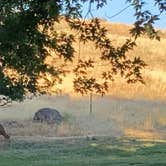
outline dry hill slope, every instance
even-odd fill
[[[166,83],[165,85],[166,79],[165,77],[166,73],[166,31],[160,30],[161,37],[161,41],[151,40],[146,37],[142,37],[137,40],[137,47],[135,47],[133,51],[128,52],[128,56],[139,56],[149,65],[142,72],[145,79],[146,85],[137,84],[131,85],[126,84],[125,82],[118,77],[115,82],[110,84],[110,90],[108,93],[108,95],[120,97],[135,98],[142,98],[153,99],[166,100]],[[106,68],[109,68],[108,64],[102,64],[98,57],[99,51],[94,47],[93,43],[83,44],[76,41],[74,45],[76,49],[75,58],[72,64],[68,64],[70,69],[74,67],[77,63],[78,57],[82,59],[87,59],[92,56],[96,62],[95,70],[91,72],[98,77],[101,71]],[[113,24],[102,20],[102,24],[108,29],[108,35],[112,41],[113,45],[118,46],[122,44],[126,39],[130,37],[129,32],[131,26],[122,24]],[[73,92],[72,87],[73,74],[71,72],[64,80],[63,84],[59,86],[63,93],[66,93],[78,96]],[[55,24],[54,28],[57,30],[62,30],[62,29],[66,32],[71,32],[71,31],[67,25],[63,20],[60,24]]]
[[[129,56],[138,55],[148,64],[147,68],[142,71],[146,82],[146,85],[139,84],[129,85],[122,80],[121,78],[117,77],[115,82],[110,85],[110,90],[106,97],[96,96],[93,93],[93,115],[89,117],[89,96],[81,96],[73,92],[72,84],[73,74],[69,73],[64,79],[62,84],[58,85],[61,90],[61,94],[58,96],[43,96],[31,100],[27,100],[22,103],[14,103],[10,106],[6,107],[0,107],[0,122],[4,124],[12,136],[32,136],[36,135],[55,136],[85,135],[90,134],[115,136],[124,134],[141,138],[151,137],[152,138],[163,138],[162,136],[166,129],[166,56],[166,32],[162,31],[161,34],[161,41],[151,40],[145,37],[138,39],[136,48],[128,53]],[[56,108],[70,120],[72,120],[72,124],[65,123],[61,126],[59,128],[46,125],[38,125],[33,123],[32,120],[34,114],[36,110],[45,107],[49,107]],[[95,48],[91,42],[85,45],[77,41],[75,42],[76,54],[75,52],[76,57],[72,63],[68,64],[67,68],[71,69],[77,64],[78,56],[83,59],[86,59],[91,56],[96,60],[96,64],[95,69],[92,74],[98,76],[102,69],[109,68],[108,64],[102,64],[99,60],[97,56],[100,53]],[[105,25],[109,31],[108,34],[114,45],[122,44],[129,35],[128,31],[131,26],[120,24],[112,24],[102,20],[103,25]],[[63,30],[67,32],[72,32],[64,21],[59,24],[55,24],[55,29]],[[56,64],[61,64],[61,60],[48,58],[48,62]]]

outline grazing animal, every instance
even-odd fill
[[[33,120],[35,121],[42,122],[46,122],[50,124],[52,123],[53,125],[53,123],[60,124],[62,122],[63,118],[59,112],[55,109],[49,108],[43,108],[39,110],[35,113]]]
[[[10,139],[10,137],[6,132],[3,126],[0,124],[0,135],[4,136],[5,137],[3,138]]]

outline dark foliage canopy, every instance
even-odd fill
[[[106,0],[34,0],[1,0],[0,5],[0,95],[5,96],[7,100],[23,100],[28,93],[35,94],[48,94],[48,88],[54,86],[56,82],[61,81],[60,75],[65,74],[65,69],[56,67],[55,63],[53,67],[44,62],[49,54],[48,48],[54,51],[59,57],[59,59],[64,59],[64,62],[71,61],[73,60],[75,50],[72,43],[76,40],[73,34],[59,33],[54,29],[53,35],[48,35],[54,23],[60,21],[59,17],[63,15],[64,18],[71,28],[78,32],[78,39],[84,43],[90,41],[94,43],[95,47],[101,51],[100,57],[101,61],[108,61],[110,67],[108,71],[103,71],[102,76],[103,80],[100,84],[93,76],[89,77],[86,71],[89,68],[93,68],[94,64],[93,57],[91,59],[87,60],[80,59],[77,66],[73,71],[75,74],[74,85],[74,89],[82,94],[94,91],[95,92],[103,95],[109,89],[108,82],[113,80],[115,75],[119,73],[125,78],[128,83],[134,83],[138,81],[144,83],[141,73],[141,69],[145,67],[146,63],[138,57],[132,59],[125,54],[137,44],[135,42],[138,37],[145,34],[152,39],[159,39],[159,37],[153,26],[155,22],[159,19],[161,14],[166,11],[166,0],[153,0],[154,4],[158,9],[159,13],[158,15],[151,13],[150,10],[144,10],[143,6],[149,1],[143,0],[127,0],[127,3],[131,4],[135,10],[135,16],[136,20],[134,24],[134,28],[130,30],[132,38],[126,40],[126,42],[120,47],[114,47],[108,37],[106,28],[102,26],[98,18],[93,18],[87,21],[82,15],[82,6],[85,3],[89,3],[89,8],[87,13],[92,13],[91,8],[91,4],[95,4],[96,8],[100,8],[107,4]],[[41,88],[38,84],[39,78],[45,78],[46,82],[45,86]],[[49,81],[46,76],[49,74],[53,79]]]

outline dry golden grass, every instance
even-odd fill
[[[105,97],[102,98],[93,93],[93,115],[89,117],[89,96],[82,96],[74,92],[73,87],[73,73],[68,73],[62,84],[55,85],[62,93],[57,96],[47,96],[36,98],[30,101],[28,100],[21,104],[15,103],[10,106],[12,107],[5,108],[1,108],[0,115],[0,119],[2,122],[16,120],[18,125],[11,127],[6,125],[7,129],[12,136],[29,136],[34,135],[57,136],[70,136],[91,134],[98,135],[120,136],[125,135],[140,138],[163,138],[162,132],[166,130],[166,103],[165,105],[166,97],[166,57],[165,59],[166,51],[166,32],[161,31],[162,36],[161,41],[151,40],[145,37],[138,39],[137,46],[134,50],[129,52],[128,55],[132,57],[133,55],[140,56],[149,65],[142,71],[146,84],[145,86],[139,83],[130,85],[126,83],[123,79],[117,76],[114,83],[110,83],[110,89]],[[59,126],[50,126],[46,124],[38,124],[31,121],[34,114],[37,109],[45,107],[50,107],[58,109],[62,113],[70,113],[75,119],[74,123],[65,122]],[[96,63],[94,70],[89,73],[98,77],[102,70],[109,69],[109,65],[101,63],[99,59],[100,53],[91,42],[85,45],[76,41],[74,45],[76,49],[75,58],[72,63],[67,64],[66,69],[71,69],[77,64],[78,58],[86,59],[92,56]],[[131,26],[120,24],[113,24],[103,21],[103,23],[109,31],[108,35],[115,46],[121,45],[129,35],[128,31]],[[63,30],[67,32],[71,32],[69,28],[65,22],[59,24],[55,24],[55,29],[59,30]],[[63,62],[52,56],[47,58],[47,63],[51,63],[60,66]]]
[[[128,128],[129,129],[125,129],[124,132],[125,136],[132,138],[145,139],[156,139],[154,140],[159,139],[164,139],[165,137],[165,133],[163,133],[155,131],[149,131],[136,129]]]
[[[166,111],[165,113],[166,103],[164,102],[160,102],[151,100],[140,99],[142,100],[133,99],[129,99],[119,98],[107,96],[103,97],[99,96],[93,96],[93,105],[92,115],[89,115],[89,97],[72,97],[68,96],[43,96],[36,98],[32,100],[28,100],[23,103],[13,103],[10,107],[6,107],[1,108],[0,113],[0,123],[2,123],[11,136],[47,136],[54,137],[58,136],[62,137],[64,136],[97,135],[120,136],[127,135],[125,130],[130,129],[144,131],[151,133],[155,132],[162,133],[166,131]],[[37,123],[34,123],[32,120],[34,115],[37,110],[44,107],[48,107],[57,109],[66,119],[60,126]]]
[[[53,137],[57,137],[74,136],[83,135],[83,130],[80,129],[78,125],[74,123],[72,124],[68,122],[64,122],[59,125],[54,124],[40,123],[33,122],[32,120],[23,120],[25,121],[19,120],[15,121],[9,120],[5,120],[1,122],[5,127],[7,132],[7,133],[13,137],[14,136],[42,136]]]
[[[165,85],[166,80],[165,76],[166,72],[166,57],[165,59],[166,51],[166,31],[160,29],[161,41],[151,40],[146,37],[142,37],[137,40],[137,47],[135,47],[133,51],[128,52],[128,56],[132,57],[135,56],[139,56],[146,62],[148,66],[142,71],[146,84],[147,85],[141,85],[139,82],[133,85],[129,85],[123,80],[119,77],[117,77],[115,82],[110,84],[110,90],[108,93],[108,95],[127,98],[141,98],[162,100],[166,100],[166,83]],[[84,59],[93,58],[96,62],[95,69],[90,73],[98,77],[102,71],[106,69],[109,69],[109,65],[101,62],[99,58],[100,54],[99,50],[94,47],[93,43],[90,42],[85,45],[76,41],[74,45],[75,49],[76,49],[75,58],[72,64],[69,64],[71,70],[77,63],[78,58]],[[130,38],[129,31],[132,26],[121,24],[116,24],[108,23],[107,21],[101,20],[103,25],[108,29],[108,35],[112,42],[113,46],[119,46],[125,42],[126,38]],[[73,78],[73,73],[67,75],[62,85],[59,85],[59,87],[63,93],[67,93],[73,96],[78,96],[73,90],[73,86],[72,82]],[[62,30],[62,25],[64,31],[69,32],[71,31],[64,21],[63,24],[55,24],[55,30]]]

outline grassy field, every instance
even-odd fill
[[[112,98],[108,96],[100,97],[99,95],[98,97],[94,96],[93,98],[92,111],[92,115],[89,114],[89,97],[73,98],[69,96],[42,96],[32,100],[28,100],[22,103],[14,103],[8,106],[0,108],[0,123],[3,124],[10,136],[53,136],[51,137],[63,136],[93,135],[121,136],[126,135],[147,138],[166,139],[166,112],[165,110],[166,106],[165,102],[145,100],[145,99],[136,100],[132,100],[119,98]],[[32,118],[37,110],[44,107],[48,107],[57,109],[65,118],[65,120],[60,126],[34,123]]]
[[[0,123],[3,124],[7,132],[11,137],[11,141],[7,142],[0,135],[0,166],[85,166],[111,166],[166,166],[166,76],[166,31],[161,31],[161,40],[160,42],[143,37],[137,40],[137,47],[132,51],[128,52],[128,56],[139,55],[148,65],[142,72],[147,85],[137,84],[130,85],[116,75],[116,81],[110,84],[110,89],[107,95],[103,97],[93,94],[92,111],[91,116],[89,113],[89,95],[83,96],[76,94],[73,90],[73,72],[69,72],[61,84],[54,85],[61,91],[58,95],[48,96],[42,96],[19,103],[14,102],[6,106],[0,108]],[[75,56],[72,63],[67,64],[67,69],[72,69],[78,64],[78,57],[85,60],[92,56],[96,63],[95,67],[91,74],[98,77],[102,70],[109,68],[107,64],[101,63],[98,56],[99,52],[91,42],[85,45],[76,41],[74,45],[76,49]],[[57,109],[66,119],[60,126],[36,123],[33,122],[33,117],[37,109],[48,107]],[[102,20],[102,24],[109,30],[109,36],[112,41],[113,45],[118,46],[122,44],[129,35],[128,31],[131,27],[127,25],[119,24],[112,24]],[[56,58],[56,56],[49,56],[48,62],[56,66],[60,65],[64,62]],[[59,24],[55,24],[55,29],[63,30],[66,32],[71,32],[64,21]],[[86,139],[87,135],[95,135],[98,140]],[[136,140],[135,139],[150,139],[154,141]],[[66,137],[81,136],[83,138],[70,138]]]
[[[0,166],[63,166],[112,166],[132,166],[130,165],[139,166],[166,166],[166,142],[141,141],[129,139],[119,139],[104,137],[96,137],[95,139],[93,138],[66,139],[52,140],[53,139],[47,140],[48,139],[43,140],[38,138],[38,140],[26,140],[16,139],[10,142],[6,143],[0,143]]]

